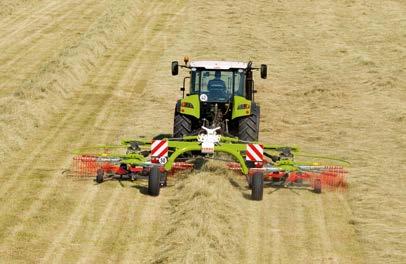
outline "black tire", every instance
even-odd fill
[[[192,132],[192,122],[191,118],[185,115],[179,114],[181,113],[176,113],[174,119],[173,137],[176,138],[182,138],[183,136],[187,136],[191,134]]]
[[[322,192],[322,187],[321,180],[319,179],[315,179],[313,185],[313,192],[319,194]]]
[[[98,169],[97,171],[96,178],[96,182],[98,183],[102,183],[104,180],[104,170],[102,169]]]
[[[250,116],[243,117],[239,119],[238,126],[238,137],[240,140],[247,141],[258,141],[259,134],[260,112],[260,107],[253,103],[252,106],[252,112]]]
[[[201,170],[204,165],[206,162],[207,161],[203,158],[201,157],[197,157],[199,158],[195,158],[197,159],[195,160],[193,168],[196,170]]]
[[[248,185],[249,189],[253,190],[252,189],[252,177],[249,177],[248,180]]]
[[[160,187],[162,188],[167,187],[167,173],[161,173],[160,182]]]
[[[259,201],[263,199],[263,193],[264,181],[263,174],[260,172],[256,172],[252,177],[251,181],[252,187],[251,199],[257,201]]]
[[[154,166],[151,168],[151,172],[150,175],[148,179],[148,193],[152,196],[158,196],[160,192],[160,185],[161,173],[158,166]]]

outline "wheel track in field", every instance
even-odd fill
[[[314,215],[314,222],[319,228],[319,238],[321,242],[322,240],[321,247],[323,257],[323,261],[331,261],[336,262],[340,261],[332,245],[332,243],[326,225],[326,218],[324,212],[324,206],[323,202],[322,197],[317,197],[318,199],[317,198],[316,208],[319,208],[318,213],[317,215]]]
[[[281,263],[285,250],[282,239],[281,230],[283,227],[283,220],[281,221],[282,210],[280,193],[276,192],[271,194],[269,188],[264,188],[264,199],[261,203],[260,208],[256,211],[256,215],[260,220],[256,226],[255,230],[257,230],[256,235],[258,237],[256,241],[256,246],[253,251],[252,255],[255,256],[253,263],[261,263],[266,262],[267,258],[272,263]],[[253,217],[255,217],[254,213]]]
[[[308,236],[309,231],[305,227],[305,219],[303,201],[301,195],[294,195],[292,203],[296,210],[295,216],[290,223],[290,226],[293,226],[295,230],[296,235],[295,240],[299,240],[299,243],[295,243],[300,245],[302,246],[296,246],[295,249],[295,255],[296,259],[298,262],[308,257],[310,253],[307,247],[302,245],[306,245],[306,240]]]
[[[270,258],[272,263],[282,263],[282,256],[286,254],[284,246],[282,239],[281,228],[283,228],[283,222],[277,214],[280,214],[283,209],[281,205],[281,198],[279,193],[274,193],[273,198],[276,198],[270,201],[270,205],[265,210],[274,214],[275,214],[275,217],[271,217],[270,226],[271,226],[272,236],[267,237],[271,246],[271,254]]]
[[[56,136],[58,134],[60,134],[61,130],[65,127],[67,123],[72,122],[72,120],[76,115],[85,102],[89,100],[86,96],[86,93],[83,92],[82,100],[78,102],[76,106],[65,117],[56,127],[53,132],[48,138],[49,140],[46,141],[36,149],[38,154],[43,151],[43,148],[50,145],[52,141]],[[41,201],[33,204],[30,208],[24,215],[25,218],[29,217],[36,213],[36,212],[41,205]],[[26,161],[27,166],[20,166],[18,171],[14,174],[19,176],[19,173],[27,169],[29,165],[33,163],[38,164],[39,158],[34,159]],[[46,198],[46,197],[52,189],[53,185],[57,183],[57,178],[54,176],[52,184],[44,191],[40,195],[41,198],[40,201]],[[95,106],[94,114],[86,113],[92,115],[96,116],[96,114],[100,109]],[[101,102],[103,102],[110,97],[109,94],[106,94]],[[13,230],[17,231],[22,227],[20,225]],[[108,69],[108,65],[107,65],[105,69],[107,73]],[[101,120],[101,124],[102,122],[108,120]],[[114,60],[114,56],[110,58]],[[34,151],[33,156],[36,156]],[[108,64],[108,60],[106,63]]]
[[[245,239],[243,249],[245,258],[244,262],[249,263],[259,263],[257,253],[259,250],[257,249],[258,245],[262,247],[262,243],[267,243],[261,239],[261,230],[263,230],[263,218],[265,209],[263,204],[254,204],[250,207],[246,208],[248,219],[247,224],[244,228]]]
[[[279,238],[278,245],[273,253],[278,250],[275,260],[277,262],[285,262],[289,259],[293,262],[300,262],[301,258],[297,256],[302,250],[306,250],[303,234],[306,234],[305,226],[301,224],[304,222],[304,217],[302,207],[298,200],[301,195],[300,192],[284,190],[280,190],[276,193],[275,198],[271,203],[275,200],[277,200],[276,208],[272,208],[266,211],[273,213],[275,217],[269,216],[268,221],[272,222],[275,218],[278,219],[278,225],[273,231],[278,234]],[[267,255],[267,257],[274,259],[272,255]],[[294,251],[294,255],[290,253]]]

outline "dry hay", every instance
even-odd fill
[[[31,7],[32,6],[42,2],[42,0],[0,0],[0,18],[3,17],[11,15],[17,11],[22,8],[27,8],[27,6]]]
[[[238,262],[232,253],[246,254],[238,261],[267,262],[292,262],[291,244],[296,255],[308,261],[309,251],[313,252],[316,260],[330,262],[330,249],[335,247],[335,241],[341,241],[345,250],[335,252],[337,261],[344,263],[356,255],[365,254],[365,262],[404,262],[405,256],[404,168],[405,162],[405,66],[404,1],[360,2],[356,1],[287,1],[272,2],[261,0],[248,2],[219,3],[196,1],[182,2],[186,8],[181,17],[166,30],[159,24],[152,28],[145,27],[145,34],[155,31],[169,39],[166,49],[156,43],[141,45],[141,54],[130,63],[116,60],[117,64],[110,67],[120,80],[129,72],[135,76],[114,92],[124,95],[134,95],[131,85],[137,86],[136,104],[113,104],[101,106],[100,117],[124,116],[128,120],[124,126],[106,124],[107,129],[120,129],[107,139],[112,141],[122,137],[170,131],[177,88],[181,79],[169,77],[168,62],[187,54],[193,59],[248,59],[269,65],[270,79],[265,81],[257,79],[257,99],[262,106],[261,141],[273,143],[295,143],[309,151],[340,156],[352,161],[349,192],[343,196],[303,194],[306,204],[287,211],[277,210],[287,203],[304,204],[291,192],[266,192],[263,203],[240,200],[245,190],[231,191],[233,187],[223,177],[215,178],[220,172],[192,174],[174,187],[166,189],[159,198],[144,197],[131,190],[120,189],[113,192],[125,196],[111,203],[110,209],[125,204],[129,214],[78,205],[72,211],[63,206],[52,206],[56,213],[50,215],[46,205],[53,201],[46,195],[32,207],[44,209],[42,214],[31,209],[30,218],[20,221],[17,214],[28,210],[37,193],[68,193],[78,201],[85,200],[88,193],[95,193],[94,186],[63,185],[39,186],[40,176],[34,171],[42,171],[43,164],[30,164],[35,170],[20,175],[27,183],[9,184],[16,179],[1,178],[6,186],[13,186],[15,196],[4,196],[2,215],[9,215],[9,223],[1,224],[4,229],[18,223],[29,236],[24,244],[12,238],[3,242],[2,254],[32,262],[43,257],[42,249],[60,248],[69,245],[68,250],[57,253],[66,261],[76,261],[75,254],[83,255],[96,249],[94,245],[88,246],[90,234],[95,233],[102,253],[100,261],[118,262],[125,251],[129,262],[142,256],[153,261],[152,252],[159,262],[205,261],[210,262]],[[98,59],[110,45],[107,38],[113,42],[126,34],[127,26],[121,23],[134,17],[122,5],[130,6],[129,1],[108,0],[104,6],[121,3],[110,10],[118,23],[105,21],[100,16],[91,29],[76,41],[67,41],[67,52],[58,51],[35,77],[28,80],[0,103],[0,156],[22,146],[29,150],[17,153],[15,159],[10,158],[11,168],[26,158],[31,147],[24,143],[31,134],[39,136],[48,133],[40,125],[48,121],[51,127],[59,125],[59,120],[48,120],[64,117],[63,108],[70,113],[76,109],[81,121],[88,115],[83,108],[65,102],[82,102],[96,88],[82,85],[85,78],[96,78],[89,83],[102,87],[110,77],[101,78],[105,67]],[[40,231],[86,214],[87,210],[95,215],[106,215],[105,222],[94,217],[87,226],[78,221],[79,230],[67,225],[64,230]],[[62,145],[39,147],[45,159],[58,159],[54,166],[60,168],[69,157],[65,154],[56,154]],[[237,222],[247,225],[247,217],[258,226],[257,239],[248,228],[240,235]],[[86,130],[96,122],[81,122],[75,129],[82,129],[83,140],[90,141],[94,134]],[[56,135],[68,145],[73,137],[62,131]],[[119,52],[128,50],[128,40],[113,46]],[[286,228],[296,221],[305,224],[294,232]],[[10,78],[17,79],[22,73],[17,68],[10,72]],[[100,187],[100,196],[106,196],[108,183]],[[213,238],[217,250],[203,243]],[[147,6],[144,11],[148,13],[161,0]],[[235,221],[221,222],[223,216],[235,217]],[[56,177],[52,172],[44,171],[43,177]],[[246,246],[237,248],[239,237]],[[30,142],[40,145],[42,140],[36,138]],[[124,32],[112,33],[117,25]],[[269,222],[273,229],[261,229]],[[238,206],[246,210],[232,211]],[[214,50],[213,43],[221,43]],[[40,216],[48,221],[37,221]],[[55,114],[49,114],[54,109],[59,111]],[[171,204],[165,207],[168,197]],[[222,187],[214,189],[213,183]],[[154,229],[145,224],[153,223]],[[138,20],[130,28],[137,27]],[[169,212],[161,219],[164,211]],[[199,229],[203,235],[198,237]]]
[[[236,205],[236,201],[241,199],[241,195],[230,183],[229,178],[233,173],[212,162],[206,165],[203,171],[192,173],[182,180],[177,182],[173,188],[175,188],[173,196],[169,198],[169,204],[165,218],[159,223],[165,227],[164,231],[156,242],[158,249],[154,263],[215,263],[234,262],[238,260],[239,244],[242,237],[239,227],[244,221],[243,213],[240,208]]]
[[[0,136],[3,140],[0,145],[0,161],[12,152],[21,148],[27,138],[34,133],[36,129],[46,122],[56,109],[60,109],[64,104],[64,100],[74,94],[86,80],[98,59],[111,45],[113,41],[124,35],[130,23],[137,14],[134,1],[111,1],[104,14],[96,20],[91,27],[74,42],[68,40],[65,48],[57,53],[46,63],[42,67],[32,79],[25,80],[21,87],[14,90],[12,94],[0,98]]]

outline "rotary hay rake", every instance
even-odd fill
[[[318,162],[298,161],[298,157],[318,158],[325,160],[333,160],[342,164],[347,162],[343,160],[334,159],[301,153],[297,147],[281,146],[242,141],[236,138],[221,136],[215,132],[220,128],[210,129],[203,127],[204,132],[197,136],[186,136],[182,138],[173,138],[169,135],[160,135],[150,140],[143,139],[133,140],[123,140],[120,145],[83,148],[77,150],[73,160],[73,175],[77,177],[95,177],[98,184],[111,179],[130,180],[144,179],[148,180],[148,193],[153,196],[158,196],[161,188],[167,185],[168,175],[176,175],[177,171],[199,169],[206,159],[219,159],[221,153],[226,153],[234,159],[227,161],[227,167],[244,175],[251,190],[251,200],[262,200],[264,186],[271,186],[277,188],[304,188],[320,194],[323,189],[336,190],[343,190],[347,185],[345,177],[347,173],[341,165],[322,165]]]

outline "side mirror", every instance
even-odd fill
[[[173,76],[178,75],[179,70],[179,66],[178,61],[173,61],[171,66],[172,74]]]
[[[267,65],[265,64],[261,64],[260,72],[261,76],[262,79],[266,79],[267,77]]]

